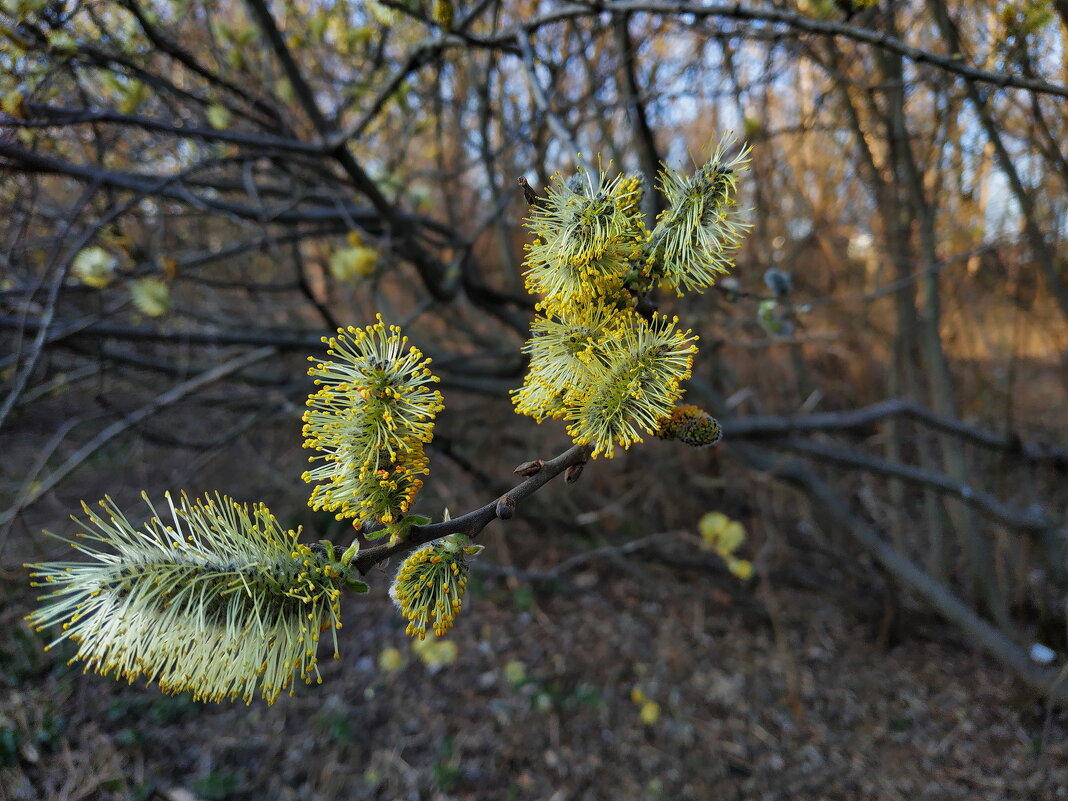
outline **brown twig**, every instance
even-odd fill
[[[1024,461],[1039,464],[1046,463],[1060,471],[1068,471],[1068,451],[1054,447],[1023,441],[1016,434],[1001,435],[946,415],[939,414],[915,402],[901,399],[890,399],[856,409],[797,416],[776,416],[764,415],[722,420],[726,436],[733,438],[777,438],[784,435],[822,431],[838,431],[865,427],[889,417],[905,416],[923,423],[936,430],[956,435],[968,441],[994,449],[1019,454]]]
[[[19,513],[53,488],[91,455],[112,440],[168,406],[209,385],[276,354],[276,349],[272,347],[262,347],[229,360],[162,393],[150,402],[103,429],[88,442],[68,457],[59,467],[29,490],[22,493],[14,506],[0,513],[0,525],[6,525]]]
[[[529,183],[524,176],[520,176],[517,181],[518,184],[522,189],[525,199],[529,206],[533,208],[543,205],[545,201]]]
[[[472,537],[476,536],[493,520],[510,518],[517,505],[540,489],[552,479],[576,465],[584,464],[589,460],[590,447],[575,445],[551,460],[544,462],[542,469],[500,497],[475,510],[461,516],[442,522],[412,527],[404,541],[393,545],[382,545],[360,552],[352,563],[364,575],[376,564],[426,543],[454,533],[465,533]],[[502,507],[508,510],[503,516],[498,513]]]
[[[689,15],[698,20],[717,18],[761,22],[784,26],[795,31],[845,39],[872,46],[900,55],[912,62],[933,66],[945,72],[997,87],[1013,87],[1039,93],[1068,97],[1068,86],[1022,77],[1006,72],[994,72],[969,65],[958,56],[938,54],[909,44],[885,32],[844,23],[807,16],[797,11],[764,6],[750,6],[740,2],[700,4],[676,0],[618,0],[601,4],[563,4],[545,13],[522,22],[522,30],[509,30],[477,40],[481,46],[522,44],[523,38],[546,26],[581,18],[596,17],[605,12],[661,14],[676,17]]]

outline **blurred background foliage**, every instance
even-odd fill
[[[636,750],[686,702],[649,666],[658,653],[628,662],[615,687],[579,679],[544,653],[540,673],[497,643],[490,626],[544,625],[545,607],[577,608],[592,619],[555,624],[610,639],[639,614],[643,591],[671,618],[684,607],[665,585],[714,606],[726,598],[781,669],[767,697],[819,718],[791,649],[793,610],[842,607],[865,624],[864,647],[877,651],[916,637],[917,617],[933,611],[950,624],[938,638],[980,648],[1044,699],[1067,693],[1044,652],[1064,654],[1068,506],[1068,5],[1063,1],[816,2],[753,0],[747,4],[482,0],[3,0],[0,2],[0,547],[5,621],[19,631],[2,649],[17,709],[0,709],[0,770],[10,779],[9,797],[62,797],[62,782],[39,767],[41,749],[60,749],[63,716],[79,715],[75,752],[94,754],[100,797],[152,797],[141,750],[142,697],[117,691],[94,719],[79,680],[40,654],[18,620],[30,601],[22,561],[54,557],[57,549],[38,534],[62,527],[78,501],[110,494],[130,508],[142,489],[217,490],[265,502],[289,523],[343,541],[343,525],[306,509],[299,417],[310,388],[305,359],[339,325],[368,324],[379,311],[435,359],[447,410],[440,416],[421,505],[428,516],[474,509],[511,484],[511,467],[569,444],[560,424],[539,425],[513,414],[507,392],[523,377],[521,347],[536,300],[523,291],[526,206],[517,177],[539,187],[580,154],[608,169],[655,175],[659,161],[690,170],[725,129],[753,145],[752,170],[740,182],[753,229],[731,278],[699,297],[659,299],[661,310],[679,315],[702,339],[688,395],[723,421],[724,443],[710,452],[653,442],[589,467],[575,487],[549,486],[506,525],[486,532],[484,584],[457,631],[466,648],[435,647],[410,656],[374,585],[366,636],[348,642],[352,661],[379,678],[322,708],[313,695],[300,699],[367,796],[598,797],[604,774],[549,768],[473,775],[460,755],[471,744],[434,713],[420,725],[434,738],[407,774],[348,723],[394,708],[374,696],[421,666],[478,676],[478,647],[500,659],[501,686],[530,702],[522,716],[510,700],[495,715],[545,717],[602,730],[607,707],[636,727]],[[328,772],[305,784],[261,768],[190,766],[203,799],[304,787],[302,797],[331,797]],[[620,797],[705,797],[698,765],[679,775],[642,761]],[[794,767],[727,752],[719,789],[785,787]],[[184,706],[163,707],[153,725],[191,726]],[[76,712],[59,712],[41,699],[58,693]],[[681,749],[694,730],[663,733]],[[785,593],[814,593],[814,600],[783,603]],[[604,596],[577,603],[575,585]],[[550,725],[548,751],[567,753]],[[648,590],[650,571],[671,582]]]

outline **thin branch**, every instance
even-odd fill
[[[72,336],[152,342],[225,346],[241,345],[254,346],[268,346],[283,350],[296,350],[315,351],[322,348],[320,336],[309,334],[303,335],[251,330],[245,326],[240,332],[212,331],[168,331],[150,327],[97,322],[87,325],[82,321],[76,321],[67,328],[51,332],[47,344],[54,344]],[[14,316],[0,315],[0,329],[38,331],[45,327],[43,320],[35,319],[24,320]]]
[[[1036,200],[1024,185],[1019,171],[1004,142],[1001,127],[987,104],[987,94],[979,92],[974,76],[967,76],[965,83],[966,93],[993,148],[999,165],[1022,212],[1025,233],[1050,292],[1054,297],[1064,316],[1068,319],[1068,287],[1062,279],[1055,255],[1036,219]],[[957,29],[943,0],[933,0],[929,5],[944,39],[953,52],[960,52],[961,44]]]
[[[332,149],[345,146],[352,140],[358,139],[378,115],[390,99],[413,72],[416,72],[426,65],[433,62],[443,49],[444,44],[438,37],[420,43],[411,50],[405,62],[383,86],[362,116],[345,128],[328,136],[325,140],[325,148]]]
[[[905,416],[923,423],[936,430],[956,435],[973,443],[1012,454],[1018,454],[1027,462],[1033,464],[1047,464],[1061,472],[1068,472],[1068,450],[1024,441],[1017,434],[1000,435],[949,416],[939,414],[915,402],[901,399],[891,399],[856,409],[797,416],[779,416],[761,415],[721,421],[725,436],[732,438],[773,438],[798,433],[825,431],[838,431],[866,427],[887,417]]]
[[[515,35],[522,53],[525,70],[525,75],[536,105],[539,110],[545,117],[548,124],[563,145],[567,147],[573,160],[578,163],[580,151],[571,133],[560,119],[552,110],[546,93],[537,77],[532,47],[530,42],[529,35],[520,32]]]
[[[1038,506],[1025,511],[1004,504],[992,495],[965,484],[959,483],[940,472],[843,449],[810,440],[785,439],[773,441],[774,447],[799,453],[823,461],[831,462],[842,466],[853,467],[886,477],[894,477],[956,497],[969,506],[990,516],[1012,527],[1036,536],[1048,535],[1053,529],[1053,525]]]
[[[276,349],[272,347],[263,347],[232,359],[180,384],[161,394],[147,404],[132,412],[104,429],[70,456],[48,476],[37,484],[14,505],[0,514],[0,526],[4,525],[58,484],[95,452],[112,440],[168,406],[199,390],[236,372],[276,354]]]
[[[271,151],[294,152],[321,157],[326,151],[322,145],[284,137],[193,125],[179,125],[155,118],[123,113],[110,109],[85,109],[58,107],[29,102],[27,109],[28,119],[7,119],[0,122],[0,127],[25,128],[37,128],[86,124],[105,123],[134,127],[179,138],[224,142]]]
[[[796,11],[766,7],[753,7],[738,3],[716,3],[699,5],[687,2],[660,2],[645,0],[618,0],[601,4],[568,4],[523,22],[521,28],[485,38],[480,42],[485,46],[496,44],[502,46],[522,41],[522,37],[546,26],[572,19],[598,16],[603,13],[643,13],[669,15],[691,15],[697,19],[716,17],[784,25],[795,30],[827,36],[835,36],[878,47],[900,55],[915,63],[926,64],[971,80],[1004,88],[1010,87],[1068,98],[1068,86],[980,69],[951,56],[943,56],[914,46],[886,33],[850,24],[808,17]]]
[[[624,14],[616,17],[613,22],[616,45],[620,60],[620,70],[621,74],[620,87],[632,124],[641,165],[642,171],[650,185],[655,181],[661,160],[653,131],[648,121],[648,117],[636,76],[636,49],[629,31],[629,15]],[[666,207],[666,200],[661,192],[648,193],[652,203],[652,213],[650,220],[655,220]]]
[[[252,95],[239,85],[202,65],[195,57],[151,23],[136,0],[122,0],[122,4],[134,15],[145,34],[157,49],[169,55],[194,73],[215,85],[220,86],[239,97],[277,124],[283,124],[278,111],[259,98]]]
[[[573,555],[548,570],[540,571],[501,566],[496,564],[490,564],[480,559],[472,564],[472,569],[477,572],[490,575],[512,577],[525,581],[553,582],[563,580],[566,574],[575,570],[590,562],[602,559],[615,561],[625,556],[649,549],[663,542],[677,541],[695,536],[684,531],[668,531],[656,533],[617,545],[607,545]],[[693,560],[681,564],[675,563],[671,560],[657,558],[656,561],[674,568],[705,569],[709,566]]]
[[[1062,703],[1068,702],[1068,688],[1058,681],[1057,669],[1040,667],[1030,660],[1027,653],[1006,635],[980,617],[949,590],[883,540],[872,528],[852,515],[844,503],[827,484],[797,460],[780,458],[751,446],[736,444],[729,448],[748,465],[803,491],[826,526],[848,533],[898,581],[928,603],[946,620],[957,627],[978,647],[998,659],[1029,685],[1049,697]]]
[[[401,255],[411,261],[418,271],[426,289],[438,300],[449,301],[451,297],[442,280],[445,271],[442,265],[418,244],[404,215],[386,199],[377,185],[357,162],[345,142],[340,142],[330,153],[352,181],[356,189],[367,197],[386,223]],[[246,4],[263,32],[293,89],[295,95],[323,141],[327,142],[335,132],[317,104],[314,93],[300,69],[264,0],[246,0]]]
[[[407,552],[418,546],[454,533],[464,533],[475,537],[491,522],[499,517],[507,520],[516,506],[523,500],[535,493],[551,480],[572,466],[586,463],[589,459],[590,447],[575,445],[553,459],[545,462],[539,471],[500,497],[478,509],[451,520],[411,528],[405,540],[392,546],[382,545],[360,552],[354,560],[354,566],[365,575],[373,566],[395,555]],[[502,508],[508,508],[508,512],[501,512]]]
[[[21,372],[16,371],[11,390],[0,406],[0,429],[25,389],[43,351],[46,337],[54,319],[61,290],[72,267],[77,254],[96,236],[97,232],[111,221],[122,215],[139,197],[109,211],[94,225],[81,234],[67,250],[66,256],[56,269],[48,293],[39,327]],[[60,237],[65,236],[81,212],[90,202],[100,186],[95,183],[85,189],[82,195],[69,212],[69,216]]]
[[[98,182],[102,185],[164,197],[182,202],[196,208],[229,215],[239,218],[260,221],[266,218],[275,223],[299,224],[305,222],[325,223],[330,222],[343,222],[350,218],[376,235],[382,229],[380,215],[370,208],[350,206],[343,210],[318,206],[305,209],[285,209],[267,213],[265,209],[212,197],[198,196],[178,181],[179,176],[166,176],[166,181],[173,181],[175,185],[159,187],[160,176],[124,172],[104,169],[86,164],[77,164],[37,152],[8,141],[0,140],[0,168],[29,173],[59,174],[84,182]],[[410,228],[421,225],[411,217],[404,215]]]

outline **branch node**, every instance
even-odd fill
[[[526,477],[532,476],[538,473],[543,469],[545,464],[544,460],[537,459],[532,461],[528,461],[521,464],[514,469],[513,473]]]
[[[573,484],[578,480],[582,473],[585,463],[586,462],[580,462],[567,468],[565,472],[565,481],[569,484]]]
[[[505,520],[512,518],[516,505],[515,501],[507,495],[500,498],[497,502],[495,512],[496,516],[500,519]]]

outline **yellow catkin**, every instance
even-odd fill
[[[59,624],[62,632],[48,647],[68,638],[78,646],[74,658],[91,670],[133,681],[142,677],[169,693],[191,692],[195,700],[218,701],[240,698],[249,703],[258,694],[271,703],[297,680],[319,682],[316,653],[321,631],[340,628],[340,571],[297,539],[299,531],[284,531],[264,505],[242,505],[220,495],[193,500],[182,495],[176,505],[168,493],[166,497],[172,523],[166,525],[146,497],[152,517],[140,527],[133,526],[109,498],[101,502],[102,514],[84,505],[87,530],[81,536],[94,544],[82,547],[90,562],[31,564],[32,576],[56,587],[27,619],[38,630]]]

